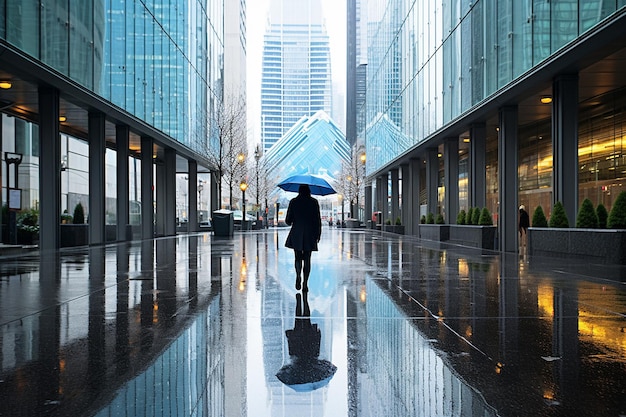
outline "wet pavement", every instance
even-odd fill
[[[320,251],[313,254],[308,294],[294,289],[293,252],[283,246],[287,228],[236,234],[232,239],[199,234],[80,249],[0,258],[0,416],[377,416],[626,416],[626,273],[624,268],[554,259],[521,259],[517,256],[446,245],[385,233],[324,227]]]

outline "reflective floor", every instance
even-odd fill
[[[626,416],[626,271],[622,268],[560,260],[534,259],[420,241],[413,237],[325,227],[319,251],[313,254],[309,292],[296,291],[292,251],[284,247],[287,228],[236,234],[232,240],[201,234],[37,255],[0,258],[0,416],[348,416]]]

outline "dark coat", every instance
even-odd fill
[[[521,234],[523,228],[524,232],[528,227],[530,227],[529,215],[528,214],[524,209],[520,209],[519,212],[519,230]]]
[[[303,195],[299,195],[290,201],[285,220],[286,224],[292,226],[286,241],[285,246],[294,250],[309,251],[318,251],[317,244],[321,235],[321,219],[319,205],[318,201],[312,197]]]

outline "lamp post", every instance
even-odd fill
[[[340,203],[341,213],[341,227],[343,227],[344,221],[344,207],[343,196],[342,194],[338,194],[338,198]]]
[[[256,208],[257,206],[256,214],[257,226],[258,228],[259,214],[259,179],[260,175],[259,170],[259,160],[261,156],[261,154],[258,144],[255,149],[254,156],[256,164]]]
[[[199,216],[199,220],[201,224],[203,220],[202,203],[202,197],[203,185],[204,181],[203,180],[199,180],[197,189],[199,196],[198,200],[199,210],[200,211]]]
[[[360,186],[362,181],[360,181],[362,174],[364,178],[364,174],[366,159],[366,155],[364,151],[363,153],[361,153],[359,157],[361,164],[361,165],[358,169],[357,175],[356,178],[356,186],[357,190],[356,199],[356,203],[357,217],[360,222],[360,209],[359,202]]]
[[[248,186],[248,184],[244,181],[246,180],[242,180],[240,184],[240,188],[242,192],[242,231],[247,229],[246,228],[246,217],[245,192]]]

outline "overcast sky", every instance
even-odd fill
[[[260,142],[260,93],[261,71],[261,60],[263,44],[263,38],[265,31],[270,0],[247,0],[247,67],[248,109],[249,140],[255,144]],[[326,20],[326,25],[330,40],[333,87],[334,91],[341,91],[345,97],[346,59],[346,0],[321,0],[323,12]]]

